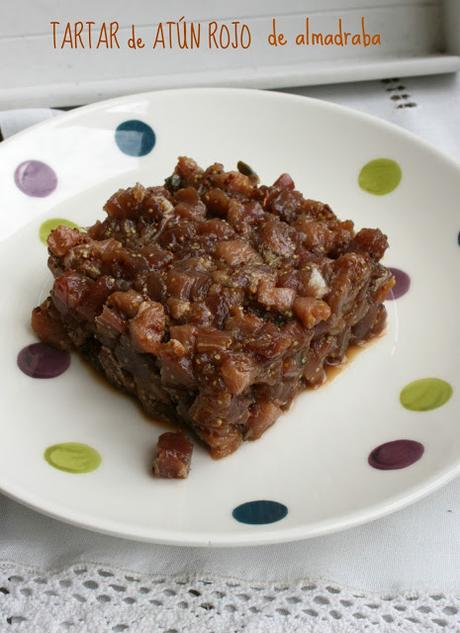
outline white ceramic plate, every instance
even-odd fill
[[[25,132],[0,145],[1,236],[0,265],[4,276],[0,306],[2,352],[0,360],[1,398],[0,487],[6,494],[38,510],[71,523],[120,536],[174,544],[244,545],[286,541],[327,533],[374,519],[416,500],[451,479],[460,470],[458,280],[460,264],[459,231],[460,167],[410,134],[371,117],[307,98],[266,92],[219,89],[201,89],[135,95],[82,108]],[[155,480],[148,474],[153,447],[162,427],[146,420],[132,400],[107,388],[73,355],[70,368],[58,378],[38,381],[22,373],[15,364],[19,350],[35,340],[29,324],[31,309],[45,297],[51,283],[45,246],[38,238],[42,221],[58,216],[86,226],[102,215],[102,204],[115,189],[135,183],[158,184],[171,172],[177,156],[186,154],[205,166],[217,160],[232,168],[240,158],[255,168],[265,183],[287,170],[306,196],[329,202],[341,219],[352,218],[357,226],[378,226],[388,234],[391,246],[384,263],[403,270],[411,277],[410,291],[388,304],[389,318],[387,334],[358,355],[329,385],[302,394],[283,418],[257,442],[244,444],[236,454],[217,462],[196,446],[191,475],[185,482]],[[101,467],[91,473],[74,475],[52,468],[42,456],[49,445],[71,441],[85,443],[97,449],[102,457]],[[412,439],[425,445],[424,457],[408,468],[384,471],[369,467],[368,453],[379,444],[398,439]],[[368,161],[381,158],[396,160],[402,171],[401,183],[388,195],[374,195],[359,188],[358,175]],[[274,501],[286,507],[288,514],[276,522],[255,525],[238,522],[231,514],[238,505],[257,500]],[[425,411],[408,410],[400,404],[400,390],[410,382],[426,377],[442,379],[453,387],[453,394],[443,406],[431,408],[447,397],[445,383],[427,383],[414,402]],[[125,154],[115,142],[115,129],[126,120],[142,121],[153,129],[157,137],[132,131],[120,137],[123,149],[142,156]]]

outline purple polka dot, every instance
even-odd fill
[[[403,271],[397,268],[389,268],[395,278],[396,282],[389,295],[386,299],[391,300],[397,299],[407,293],[411,285],[411,281],[409,275]]]
[[[57,183],[57,177],[53,169],[43,162],[34,160],[23,161],[16,169],[14,176],[15,182],[18,188],[27,195],[35,197],[45,197],[49,195],[56,189]]]
[[[406,468],[419,460],[422,456],[424,452],[424,446],[420,443],[412,440],[402,439],[389,442],[381,445],[376,448],[369,454],[368,463],[374,468],[382,470],[390,470]]]
[[[23,348],[18,355],[17,362],[19,369],[29,376],[36,378],[53,378],[59,376],[67,370],[70,364],[70,355],[68,352],[56,349],[43,343],[34,343]]]

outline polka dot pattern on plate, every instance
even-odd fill
[[[93,448],[85,444],[74,442],[68,442],[51,446],[46,449],[44,455],[45,460],[52,466],[57,469],[66,472],[76,474],[88,473],[97,469],[102,461],[99,453]]]
[[[414,381],[406,385],[402,390],[400,394],[400,402],[406,409],[414,411],[427,411],[435,409],[442,406],[451,398],[453,391],[452,386],[447,382],[441,379],[435,378],[422,378]]]
[[[374,468],[381,470],[394,470],[408,467],[418,461],[422,456],[424,452],[424,446],[420,443],[416,441],[403,439],[388,442],[377,447],[369,454],[368,463]]]
[[[66,352],[55,349],[43,343],[34,343],[23,348],[17,358],[18,367],[27,375],[36,378],[51,378],[61,375],[70,366],[70,355]],[[97,450],[88,445],[76,442],[66,442],[48,447],[44,453],[45,460],[56,469],[72,474],[88,473],[97,469],[101,463],[101,457]],[[400,401],[403,407],[412,411],[428,411],[444,405],[450,398],[453,392],[450,384],[443,380],[435,378],[423,378],[410,383],[403,388],[400,394]],[[414,440],[400,439],[381,444],[371,451],[368,457],[369,466],[381,470],[394,470],[408,467],[416,462],[424,455],[424,445]],[[377,158],[364,165],[359,173],[358,182],[361,189],[370,194],[381,196],[391,193],[399,186],[402,178],[401,168],[395,160],[387,158]],[[53,169],[43,161],[29,160],[21,163],[15,170],[14,177],[17,187],[26,195],[36,197],[46,197],[56,189],[58,181],[57,176]],[[123,154],[135,157],[145,156],[153,150],[157,137],[151,126],[141,120],[134,119],[121,122],[115,130],[115,142]],[[237,522],[250,525],[263,525],[277,522],[287,517],[288,509],[284,504],[270,500],[256,500],[243,503],[234,508],[232,515]],[[399,268],[390,268],[396,283],[388,299],[398,299],[407,293],[411,284],[410,276]],[[50,232],[59,225],[80,229],[74,222],[61,218],[50,218],[42,223],[39,230],[40,240],[46,244]],[[460,247],[460,231],[456,239]]]
[[[398,163],[392,159],[384,158],[380,158],[371,161],[364,165],[359,174],[358,182],[361,189],[369,193],[380,196],[388,194],[395,190],[400,183],[402,176],[402,172]]]
[[[75,228],[81,230],[81,227],[73,222],[62,218],[52,218],[45,221],[40,225],[39,232],[39,236],[41,241],[45,244],[47,244],[47,240],[49,235],[56,227],[60,225],[64,225],[71,228]]]
[[[35,160],[28,160],[21,163],[16,169],[14,175],[14,179],[17,186],[24,194],[34,197],[45,197],[49,195],[56,189],[58,180],[55,172],[50,166],[43,162]]]
[[[389,269],[392,273],[395,278],[395,285],[392,289],[387,299],[391,300],[399,298],[408,292],[411,284],[410,276],[403,271],[397,268],[390,267]]]
[[[56,377],[64,373],[70,365],[70,354],[65,351],[56,349],[43,343],[34,343],[23,348],[19,353],[17,359],[17,364],[20,370],[27,375],[34,378],[46,379]]]
[[[270,524],[281,520],[288,514],[288,510],[286,506],[275,501],[267,500],[257,500],[244,503],[238,506],[233,510],[232,515],[238,522],[248,524],[255,525]]]
[[[115,132],[115,140],[117,145],[122,152],[128,155],[138,157],[144,156],[151,152],[156,142],[156,135],[152,128],[147,124],[139,120],[128,120],[118,125]]]

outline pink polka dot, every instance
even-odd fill
[[[33,160],[29,160],[21,163],[16,169],[14,175],[15,182],[17,186],[24,194],[35,197],[45,197],[49,195],[56,189],[57,183],[57,177],[53,169],[48,165],[40,161]]]

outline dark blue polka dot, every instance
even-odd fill
[[[128,120],[117,126],[115,133],[115,140],[119,148],[122,152],[131,156],[143,156],[152,151],[156,141],[156,137],[152,128],[147,124],[139,120]]]
[[[457,240],[459,247],[460,245],[460,230],[457,237]]]
[[[247,502],[236,507],[232,513],[233,518],[242,523],[257,525],[274,523],[282,519],[287,515],[288,511],[286,506],[278,502],[267,500],[258,500]]]

